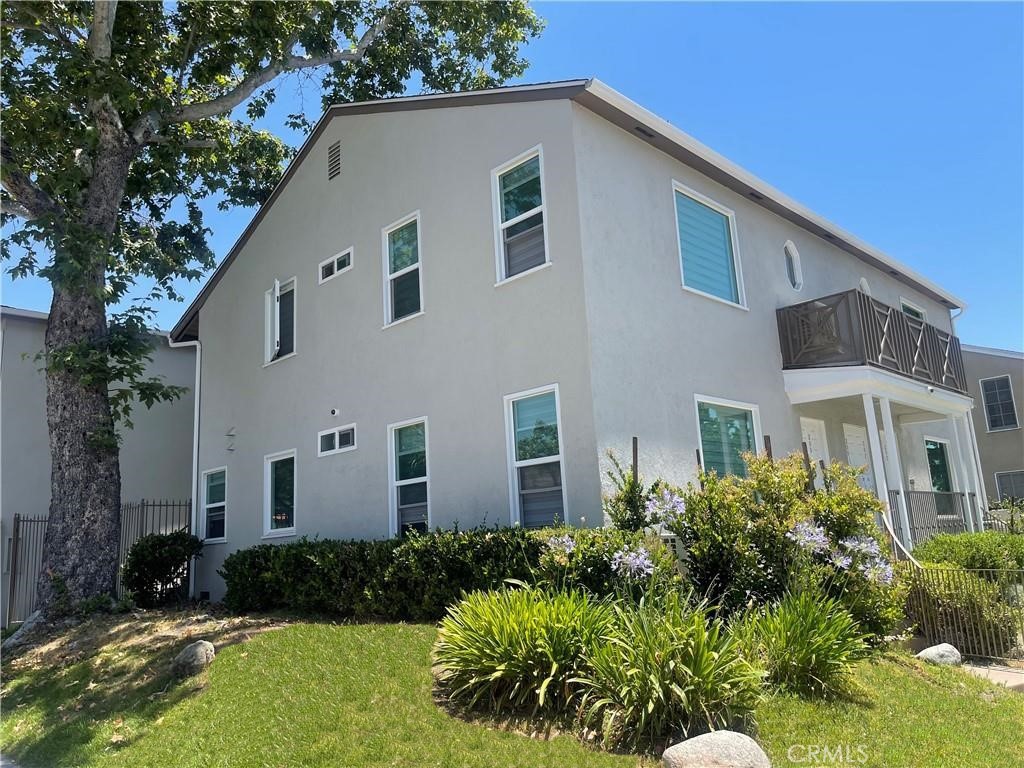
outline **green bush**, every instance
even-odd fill
[[[648,505],[651,495],[655,489],[646,487],[641,477],[634,475],[631,469],[627,471],[612,451],[608,450],[607,457],[613,466],[605,473],[616,491],[603,499],[603,511],[614,527],[621,530],[634,532],[641,531],[657,522],[650,514]]]
[[[923,561],[952,563],[966,569],[1024,569],[1024,536],[1016,534],[990,531],[985,532],[954,534],[939,534],[915,548],[913,554],[916,559]]]
[[[178,531],[166,534],[151,534],[141,537],[130,549],[123,568],[122,583],[138,606],[148,608],[167,604],[183,597],[189,564],[192,559],[201,556],[203,543],[196,537],[184,531]]]
[[[442,621],[434,651],[439,683],[454,703],[496,712],[556,715],[567,712],[575,702],[576,688],[573,680],[580,673],[584,652],[595,644],[607,630],[612,615],[608,605],[581,591],[563,592],[527,587],[486,593],[475,592],[453,607]]]
[[[753,610],[737,624],[735,630],[749,658],[755,659],[766,672],[768,681],[779,690],[804,695],[820,696],[840,693],[847,688],[853,664],[866,655],[868,647],[857,623],[839,601],[812,590],[786,593],[778,603]]]
[[[743,657],[738,642],[729,634],[721,620],[712,618],[706,605],[688,606],[677,590],[651,600],[643,599],[640,603],[616,602],[609,630],[599,643],[586,649],[585,670],[578,680],[582,687],[581,720],[599,733],[605,746],[656,749],[677,738],[737,724],[749,717],[760,696],[760,674]]]

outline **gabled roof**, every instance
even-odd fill
[[[642,140],[736,192],[934,299],[950,309],[965,307],[962,300],[906,266],[830,222],[720,155],[669,123],[596,79],[578,79],[537,84],[440,94],[432,94],[334,105],[326,111],[287,168],[272,192],[169,335],[175,340],[197,338],[199,310],[331,120],[337,116],[564,99],[572,100]]]

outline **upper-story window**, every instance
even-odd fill
[[[995,431],[1018,428],[1019,424],[1016,413],[1011,383],[1009,375],[1005,375],[980,380],[981,391],[985,409],[988,431]]]
[[[318,266],[318,282],[322,284],[346,271],[352,267],[353,248],[349,247],[343,251],[321,262]]]
[[[295,350],[295,339],[296,279],[292,278],[284,282],[274,280],[274,287],[266,293],[265,352],[265,363],[270,363],[293,354]]]
[[[872,292],[870,284],[866,277],[861,277],[859,281],[858,287],[860,291],[868,296],[872,296]]]
[[[745,301],[736,246],[735,218],[732,211],[702,195],[675,182],[674,189],[678,236],[683,286],[692,291],[736,305],[743,306]]]
[[[498,280],[501,281],[540,267],[549,262],[546,241],[541,149],[538,147],[492,172],[496,213],[496,244],[498,257]]]
[[[423,308],[421,274],[419,213],[415,212],[384,229],[383,235],[385,284],[385,326],[421,313]]]
[[[907,316],[923,322],[927,320],[927,313],[923,308],[901,297],[901,311]]]
[[[803,280],[802,267],[800,255],[795,244],[791,241],[787,241],[784,245],[784,256],[787,275],[788,280],[792,288],[796,291],[800,291],[803,286]]]

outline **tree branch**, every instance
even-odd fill
[[[112,34],[116,12],[117,0],[97,0],[94,5],[93,23],[89,36],[89,46],[95,60],[102,61],[108,61],[111,54]]]
[[[273,80],[280,74],[340,62],[356,62],[361,60],[370,46],[387,29],[395,9],[399,4],[387,12],[378,23],[367,29],[353,50],[335,50],[327,55],[316,57],[309,57],[290,55],[280,62],[271,64],[248,75],[236,86],[225,94],[205,102],[200,102],[183,106],[166,116],[163,122],[170,123],[179,123],[195,121],[227,113],[243,102],[255,91]]]
[[[59,213],[59,207],[48,194],[36,185],[14,160],[13,154],[7,144],[2,144],[0,149],[0,182],[11,198],[4,208],[12,208],[8,212],[30,220]],[[13,210],[15,205],[29,215],[25,216],[19,210]]]

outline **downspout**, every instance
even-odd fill
[[[192,461],[191,472],[191,529],[194,535],[197,531],[199,494],[198,492],[199,470],[200,411],[201,397],[201,378],[202,346],[199,340],[180,342],[173,342],[168,334],[167,340],[169,348],[178,348],[195,347],[195,368],[194,397]],[[194,598],[195,590],[195,568],[189,568],[189,596]]]

